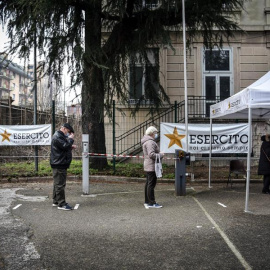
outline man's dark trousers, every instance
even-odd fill
[[[152,172],[147,172],[147,178],[145,186],[145,203],[152,205],[156,203],[155,198],[154,189],[156,185],[157,181],[156,173],[154,171]]]
[[[53,194],[53,203],[58,204],[58,206],[62,207],[62,206],[66,205],[65,196],[65,190],[67,173],[67,169],[63,169],[53,168],[53,177],[54,181]]]

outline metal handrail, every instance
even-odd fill
[[[179,123],[184,121],[184,111],[185,101],[181,101],[175,105],[170,107],[165,111],[155,116],[150,118],[131,129],[116,137],[116,147],[118,154],[126,154],[132,152],[141,150],[141,139],[147,127],[154,125],[159,126],[161,122],[168,122],[169,118],[170,122],[175,122]],[[188,96],[188,112],[189,118],[197,118],[204,119],[209,117],[209,108],[210,108],[207,104],[211,105],[215,103],[221,101],[219,96],[208,97],[202,96]],[[122,147],[125,141],[129,140],[128,139],[133,141],[133,144],[130,146],[126,146]]]
[[[179,112],[184,105],[183,101],[174,106],[169,107],[166,111],[159,114],[153,117],[151,117],[145,121],[139,124],[139,125],[116,137],[117,148],[118,150],[118,154],[128,153],[131,151],[135,151],[141,147],[141,137],[142,137],[144,133],[146,128],[150,125],[154,125],[159,126],[161,122],[163,122],[169,118],[170,118],[170,120],[174,122],[175,118],[173,121],[175,109]],[[123,150],[122,149],[123,141],[128,139],[131,136],[133,136],[134,141],[132,146],[128,147]],[[177,122],[180,122],[184,120],[183,113],[184,112],[179,114],[178,112],[179,117],[177,118]]]
[[[120,135],[121,136],[116,137],[116,141],[118,137],[120,141],[122,137],[126,137],[127,135],[132,134],[136,131],[140,129],[142,128],[140,127],[144,127],[144,128],[150,124],[156,122],[154,121],[158,120],[163,117],[169,114],[170,113],[175,111],[175,106],[170,106],[166,111],[156,115],[157,116],[151,117],[147,120],[141,123],[137,126],[127,131]],[[177,104],[177,108],[179,108],[184,105],[184,103],[186,102],[182,101],[181,102]]]

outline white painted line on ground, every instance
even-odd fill
[[[15,196],[21,200],[36,202],[42,202],[49,198],[48,196],[27,196],[20,194],[16,194],[17,195]]]
[[[12,209],[14,210],[20,207],[22,204],[19,204]]]
[[[224,191],[226,192],[235,193],[239,193],[246,194],[246,191],[241,191],[243,192],[239,191],[233,191],[235,190],[231,191]],[[258,195],[258,193],[253,193],[255,192],[251,193],[253,192],[248,193],[251,195]]]
[[[95,194],[83,194],[80,196],[85,197],[90,197],[93,198],[98,196]]]
[[[74,210],[78,209],[79,208],[79,204],[77,204],[74,206]]]
[[[199,226],[195,226],[198,228],[202,228],[202,226],[198,225]]]
[[[91,194],[86,195],[82,195],[82,197],[93,197],[102,196],[111,195],[124,194],[137,193],[144,192],[142,191],[135,191],[131,192],[123,192],[107,193],[93,194],[89,195]]]
[[[218,204],[225,208],[227,207],[227,206],[219,202],[218,203]]]
[[[217,229],[221,236],[234,254],[235,255],[246,270],[250,270],[252,269],[251,267],[238,250],[234,245],[229,239],[227,236],[213,219],[208,213],[199,201],[194,196],[193,198],[199,206],[202,209],[206,216],[209,220],[214,226]]]
[[[145,191],[143,190],[139,191],[129,191],[117,192],[107,193],[91,194],[83,194],[80,196],[85,197],[91,197],[102,196],[111,195],[124,194],[141,193]],[[167,189],[163,190],[155,190],[155,192],[169,191],[173,191],[176,189]],[[187,188],[185,189],[190,189],[194,190],[194,188],[190,187],[192,188]]]
[[[164,190],[155,190],[155,192],[158,191],[175,191],[175,189],[168,189]],[[195,191],[196,190],[192,187],[189,187],[185,189],[188,190],[190,189]]]

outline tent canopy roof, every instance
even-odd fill
[[[252,119],[270,119],[270,71],[262,77],[246,88],[232,96],[220,102],[210,106],[210,118],[236,119],[248,119],[248,111],[249,107],[252,108]]]

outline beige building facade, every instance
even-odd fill
[[[245,32],[243,33],[235,33],[235,38],[230,40],[229,44],[224,44],[223,51],[219,52],[214,49],[213,54],[214,61],[218,59],[225,62],[215,65],[215,63],[208,63],[210,52],[206,50],[200,40],[194,40],[191,45],[190,50],[187,54],[187,87],[189,96],[202,96],[206,98],[206,104],[211,102],[210,96],[214,96],[224,98],[233,95],[246,87],[262,76],[270,70],[270,0],[255,0],[246,2],[243,10],[236,11],[236,18],[240,26]],[[161,67],[162,69],[160,73],[165,88],[168,95],[173,102],[175,100],[180,101],[184,99],[184,61],[183,56],[182,33],[172,33],[174,47],[175,51],[165,48],[160,51]]]
[[[232,95],[240,91],[258,79],[270,70],[270,0],[253,0],[245,2],[243,10],[236,10],[234,14],[234,18],[245,32],[236,32],[234,38],[229,41],[229,43],[224,43],[222,52],[214,47],[212,52],[203,46],[202,40],[198,38],[192,41],[187,56],[187,81],[188,109],[189,119],[204,122],[209,120],[209,109],[211,105]],[[184,119],[184,102],[185,97],[184,82],[184,60],[183,51],[182,32],[172,32],[171,34],[174,50],[168,47],[159,48],[159,64],[160,68],[159,72],[160,82],[170,99],[171,104],[177,103],[177,113],[178,117],[177,121]],[[174,112],[171,113],[170,117],[164,117],[166,108],[162,109],[160,119],[157,117],[151,120],[146,99],[146,103],[138,113],[135,119],[131,119],[129,107],[121,105],[116,105],[117,109],[121,109],[121,113],[118,114],[116,109],[116,153],[131,153],[139,146],[139,142],[147,126],[151,124],[159,126],[159,122],[175,122]],[[111,152],[112,146],[111,134],[112,130],[112,125],[108,120],[105,125],[107,134],[106,138],[107,152]],[[267,131],[264,127],[264,123],[255,123],[254,134],[255,139],[260,137],[259,133],[263,133]],[[137,78],[141,78],[142,84],[146,82],[143,73],[143,68],[138,67],[136,73],[141,73]],[[135,90],[142,95],[144,94],[142,85]],[[130,97],[131,102],[131,106],[136,103],[134,95]]]

